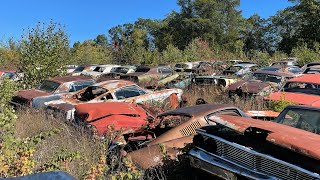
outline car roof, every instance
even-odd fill
[[[290,79],[288,82],[300,82],[311,83],[320,84],[320,74],[304,74],[300,76],[295,78]]]
[[[253,73],[256,73],[267,74],[279,76],[284,77],[295,77],[291,74],[282,72],[270,71],[260,70],[258,70]]]
[[[106,80],[108,81],[103,81],[95,84],[91,86],[98,86],[106,89],[110,91],[123,87],[132,85],[136,85],[136,84],[130,81],[122,80]]]

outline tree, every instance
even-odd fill
[[[69,41],[68,36],[63,28],[60,24],[56,23],[51,20],[48,24],[42,23],[38,23],[35,28],[29,28],[27,33],[23,35],[20,44],[21,63],[19,67],[19,71],[24,73],[23,82],[26,88],[34,87],[44,80],[50,77],[57,76],[64,74],[65,72],[64,66],[69,63]]]
[[[78,42],[74,43],[72,51],[72,57],[71,62],[77,64],[107,64],[112,63],[112,52],[110,48],[108,47],[102,46],[101,44],[97,45],[95,40],[87,40],[82,43]]]
[[[94,40],[94,41],[96,45],[100,45],[106,47],[108,46],[108,39],[106,35],[104,34],[101,34],[97,35],[97,36]]]

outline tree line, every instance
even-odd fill
[[[0,61],[2,68],[15,67],[25,72],[33,71],[26,76],[37,76],[46,77],[50,74],[55,75],[60,74],[55,70],[60,68],[65,64],[105,64],[109,63],[126,64],[157,64],[201,60],[248,59],[266,66],[270,59],[276,59],[289,56],[296,56],[301,59],[301,64],[312,61],[318,61],[320,56],[320,0],[289,0],[293,5],[277,12],[274,16],[265,19],[256,14],[248,18],[244,18],[239,10],[240,0],[178,0],[177,3],[180,8],[179,12],[173,11],[163,19],[146,19],[140,18],[132,23],[121,24],[111,28],[104,34],[100,34],[96,38],[74,43],[71,47],[69,37],[63,25],[53,21],[46,23],[39,22],[36,27],[29,28],[18,42],[10,39],[0,47]],[[45,73],[42,69],[49,69]]]

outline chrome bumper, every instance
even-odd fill
[[[220,177],[224,179],[237,179],[238,174],[240,176],[246,177],[250,179],[254,179],[258,180],[259,179],[272,180],[277,179],[277,178],[269,176],[265,174],[258,172],[257,172],[253,169],[249,169],[247,168],[227,160],[223,158],[199,148],[195,149],[193,149],[189,152],[189,156],[190,162],[192,167],[203,170],[204,171],[213,175]]]

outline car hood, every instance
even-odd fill
[[[291,102],[295,104],[307,105],[312,106],[320,107],[320,96],[307,94],[298,93],[286,92],[276,92],[274,93],[273,93],[268,96],[264,97],[265,100],[278,101],[284,100],[287,101]]]
[[[136,115],[142,117],[146,119],[147,118],[147,114],[145,110],[141,107],[135,104],[122,102],[105,102],[101,103],[92,103],[80,104],[76,106],[76,110],[77,114],[88,114],[88,118],[85,120],[89,121],[110,115],[114,115],[129,114]]]
[[[221,115],[217,116],[213,116],[208,119],[216,123],[230,128],[240,133],[245,133],[246,130],[253,127],[265,130],[269,132],[265,140],[280,146],[291,150],[304,155],[320,160],[320,143],[319,138],[320,140],[320,135],[303,130],[285,125],[269,121],[262,121],[249,118],[245,118],[232,116],[228,115]]]
[[[23,98],[31,101],[33,98],[38,97],[51,95],[51,93],[48,93],[48,92],[35,89],[28,89],[30,90],[25,90],[19,91],[16,95],[16,96],[21,97]]]

